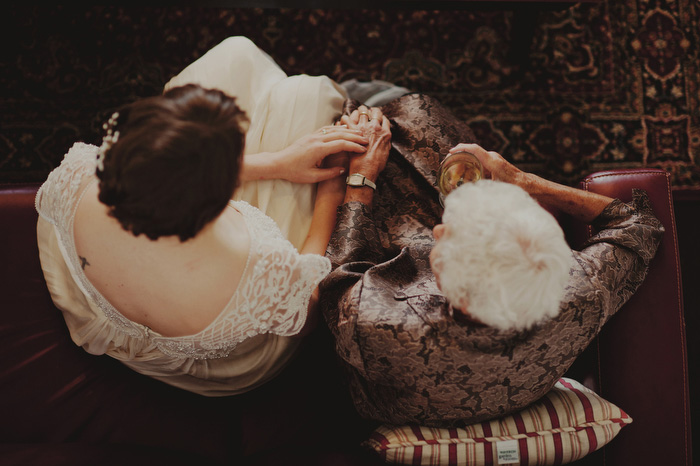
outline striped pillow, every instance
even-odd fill
[[[623,411],[574,380],[561,378],[545,397],[521,411],[502,418],[453,429],[432,428],[413,425],[391,427],[387,425],[378,427],[364,445],[374,450],[388,463],[414,465],[461,465],[466,466],[510,464],[529,465],[557,465],[572,462],[598,449],[612,440],[626,424],[632,423],[632,419]]]

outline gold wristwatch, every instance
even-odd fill
[[[350,175],[346,179],[346,185],[353,187],[360,187],[365,186],[369,187],[374,190],[376,190],[376,184],[367,178],[363,175],[359,173],[355,173]]]

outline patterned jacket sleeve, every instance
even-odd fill
[[[356,318],[357,302],[361,293],[362,279],[365,272],[381,260],[384,255],[380,237],[368,207],[360,202],[350,202],[339,206],[335,229],[325,255],[331,260],[332,272],[320,283],[321,301],[321,309],[330,328],[338,339],[343,339],[337,332],[339,321],[349,320],[354,322]],[[339,341],[338,348],[344,347]],[[344,328],[352,328],[352,325]]]
[[[608,205],[594,221],[591,227],[597,232],[584,244],[581,251],[575,253],[576,260],[599,295],[603,313],[601,325],[627,301],[641,284],[646,276],[649,264],[655,255],[665,230],[652,211],[647,194],[640,190],[634,190],[632,202],[628,204],[616,199]]]
[[[350,202],[339,206],[335,229],[325,255],[330,258],[333,270],[342,265],[355,262],[366,262],[375,263],[384,256],[384,252],[378,231],[373,220],[372,215],[367,206],[359,202]]]

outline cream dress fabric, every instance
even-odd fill
[[[52,172],[37,194],[37,235],[42,267],[53,301],[62,311],[74,342],[92,354],[108,354],[136,371],[181,388],[208,396],[228,395],[245,392],[267,381],[279,372],[294,354],[300,339],[290,337],[299,332],[305,322],[307,305],[311,292],[330,269],[328,259],[315,255],[300,255],[297,251],[307,234],[313,210],[314,187],[279,180],[247,183],[237,193],[230,205],[244,215],[251,239],[248,262],[237,291],[215,321],[197,335],[168,338],[124,317],[92,286],[83,272],[74,246],[73,223],[76,208],[85,189],[94,182],[97,147],[77,142],[69,151],[61,165]],[[326,77],[295,76],[287,77],[271,59],[247,39],[236,37],[222,42],[168,83],[167,87],[193,82],[220,89],[235,96],[251,121],[246,144],[247,153],[265,152],[282,149],[302,136],[332,122],[340,112],[344,96],[343,90]]]
[[[166,84],[165,89],[193,83],[209,88],[218,89],[237,98],[237,104],[248,114],[250,126],[246,136],[245,154],[280,151],[303,136],[333,122],[340,116],[347,95],[345,90],[326,76],[297,75],[288,77],[272,59],[247,38],[238,36],[226,39],[186,68]],[[298,248],[303,244],[309,229],[315,196],[315,185],[293,183],[283,180],[267,180],[246,183],[234,194],[234,199],[244,200],[257,207],[276,222],[285,236]]]

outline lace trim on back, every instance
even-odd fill
[[[198,334],[184,337],[154,337],[156,344],[166,354],[199,358],[225,357],[243,340],[257,335],[269,333],[284,336],[296,335],[305,324],[310,296],[317,285],[330,271],[330,261],[319,255],[301,255],[283,236],[274,222],[257,209],[242,201],[231,203],[244,214],[251,237],[251,247],[246,268],[237,289],[228,305],[212,324]]]
[[[37,210],[42,217],[57,227],[59,234],[59,241],[69,260],[68,265],[74,277],[79,277],[78,285],[86,296],[96,304],[109,320],[113,322],[120,331],[132,337],[142,338],[148,334],[148,328],[130,320],[117,311],[97,290],[87,278],[82,269],[75,245],[73,232],[75,213],[84,193],[91,182],[96,181],[91,177],[95,174],[97,151],[97,146],[81,143],[75,143],[64,157],[61,165],[50,173],[45,183],[40,187],[35,200]]]

